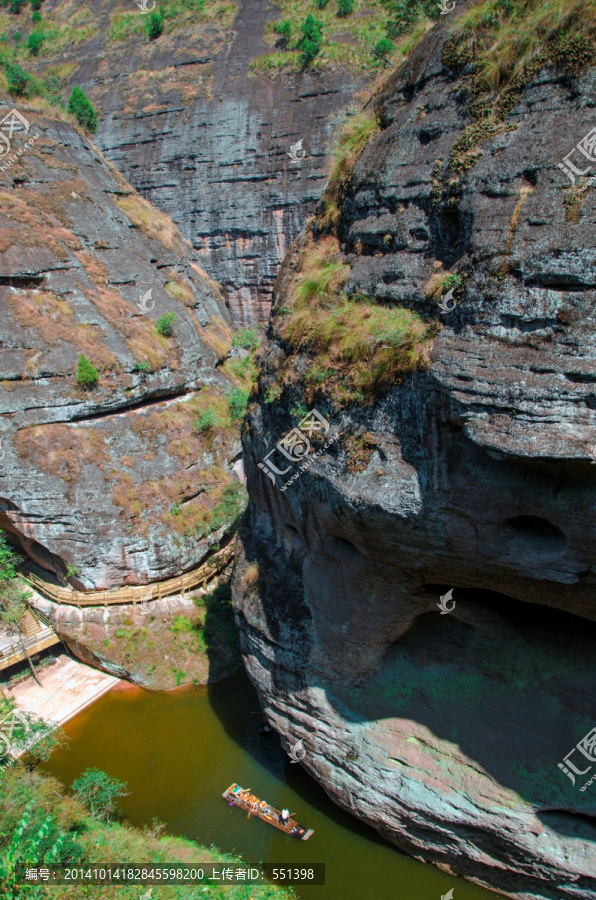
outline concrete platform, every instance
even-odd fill
[[[57,659],[56,663],[40,671],[38,676],[42,686],[40,687],[31,676],[11,688],[5,688],[5,692],[14,699],[19,709],[30,712],[52,724],[61,725],[115,686],[120,680],[113,676],[90,667],[63,654]]]

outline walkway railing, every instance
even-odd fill
[[[35,634],[27,637],[23,637],[22,641],[15,638],[11,639],[6,643],[0,642],[0,670],[8,667],[26,658],[27,653],[32,656],[41,651],[60,642],[61,640],[51,628],[44,626]]]
[[[176,594],[184,595],[187,590],[191,590],[209,581],[230,564],[234,555],[235,542],[233,542],[210,558],[199,568],[170,579],[145,585],[129,586],[111,591],[87,591],[83,592],[58,586],[45,581],[32,573],[23,576],[25,581],[39,592],[55,602],[79,607],[98,606],[105,606],[113,604],[135,604],[153,599],[159,599]]]

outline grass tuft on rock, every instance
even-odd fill
[[[348,296],[343,290],[351,268],[340,260],[338,242],[329,236],[316,244],[311,241],[303,254],[299,273],[289,292],[289,304],[280,310],[278,325],[280,337],[288,345],[291,355],[305,354],[309,361],[303,376],[310,397],[317,390],[330,393],[337,402],[370,397],[384,390],[404,375],[426,365],[430,340],[436,331],[436,323],[426,323],[415,311],[395,306],[382,306],[363,294]]]
[[[365,110],[350,118],[340,131],[329,180],[324,192],[317,220],[324,230],[334,232],[339,222],[341,212],[341,208],[355,163],[372,137],[380,132],[380,125],[374,113],[369,110]]]

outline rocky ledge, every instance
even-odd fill
[[[296,244],[279,276],[258,395],[250,408],[243,441],[251,506],[235,573],[235,604],[246,665],[268,717],[288,749],[300,739],[307,751],[302,763],[338,804],[377,829],[390,842],[416,857],[519,900],[576,900],[596,897],[596,791],[586,783],[594,773],[596,596],[595,465],[596,275],[593,239],[596,194],[586,185],[571,186],[557,165],[594,125],[595,70],[571,76],[547,65],[529,78],[493,131],[476,127],[467,110],[466,70],[450,68],[443,29],[431,31],[376,101],[380,133],[369,142],[350,178],[338,212],[335,269],[326,269],[355,304],[364,296],[371,316],[397,303],[429,326],[417,369],[376,394],[344,394],[353,372],[314,329],[320,318],[302,316],[302,341],[292,343],[289,326],[299,278],[303,297],[327,296],[312,259],[325,240],[319,222]],[[284,478],[258,465],[312,406],[326,418],[337,439],[303,471],[287,457],[273,456]],[[279,487],[296,472],[300,476],[282,492]]]

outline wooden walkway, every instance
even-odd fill
[[[28,610],[20,624],[21,639],[0,629],[0,671],[26,659],[27,654],[32,656],[50,647],[60,643],[60,639],[50,626],[48,621],[37,613]]]
[[[232,562],[236,542],[232,542],[222,550],[208,559],[206,563],[195,570],[167,580],[150,584],[124,587],[111,591],[88,591],[84,592],[58,586],[45,581],[32,573],[23,576],[25,581],[41,594],[58,603],[71,605],[79,608],[93,606],[98,607],[116,604],[136,604],[177,594],[184,596],[185,592],[193,589],[210,581]]]

